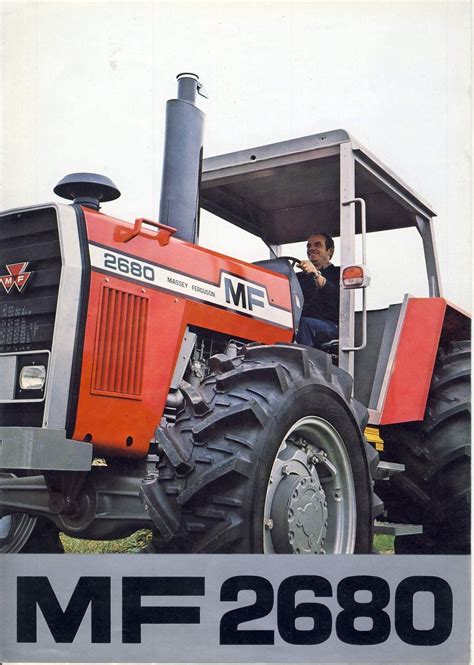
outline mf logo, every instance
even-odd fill
[[[29,262],[22,262],[13,264],[6,265],[6,268],[9,274],[7,275],[0,276],[0,281],[8,294],[15,284],[18,291],[21,292],[32,274],[31,272],[25,272]]]
[[[227,303],[231,304],[231,301],[235,305],[252,311],[255,307],[259,307],[263,308],[265,306],[264,299],[264,290],[250,285],[246,283],[236,280],[232,280],[227,277],[224,278],[225,295],[225,299]]]

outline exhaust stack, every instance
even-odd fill
[[[159,218],[160,223],[178,228],[175,236],[189,242],[196,242],[198,236],[199,218],[199,195],[203,146],[204,113],[195,105],[197,94],[206,95],[197,75],[188,73],[178,74],[178,99],[167,100],[165,140]]]

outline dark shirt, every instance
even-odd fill
[[[303,317],[319,319],[330,321],[338,325],[339,323],[339,294],[340,268],[330,264],[320,271],[327,281],[323,288],[318,288],[313,275],[304,272],[296,273],[301,286],[304,298],[304,304],[302,312]]]

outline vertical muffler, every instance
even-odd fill
[[[177,76],[178,84],[178,99],[167,100],[165,140],[159,218],[160,223],[178,228],[175,236],[189,242],[197,242],[199,227],[199,194],[203,152],[204,114],[196,105],[197,94],[206,95],[197,75],[189,73],[182,73]]]

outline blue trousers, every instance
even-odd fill
[[[317,348],[320,348],[322,344],[338,338],[338,326],[334,323],[326,320],[302,317],[300,321],[297,335],[295,341],[300,344]]]

